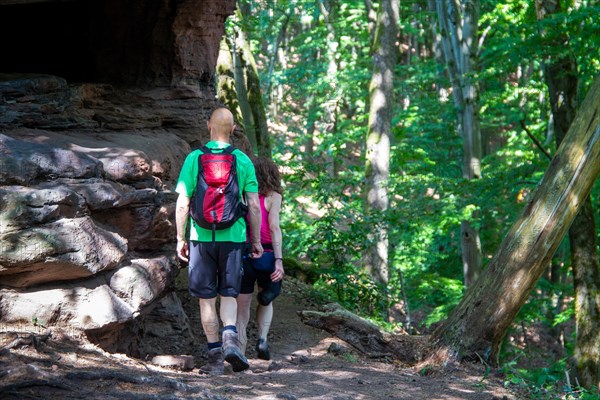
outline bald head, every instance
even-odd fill
[[[219,108],[214,110],[208,122],[208,128],[211,136],[211,140],[216,140],[225,142],[229,142],[229,138],[235,127],[232,113],[228,109],[224,108]]]

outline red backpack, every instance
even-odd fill
[[[214,242],[215,238],[215,231],[229,228],[239,219],[246,215],[247,207],[241,200],[237,173],[236,156],[232,153],[236,148],[230,145],[218,153],[204,145],[201,149],[202,153],[198,159],[198,179],[196,189],[191,199],[190,215],[201,228],[212,229]]]

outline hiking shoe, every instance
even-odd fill
[[[264,360],[270,360],[270,356],[269,347],[268,343],[263,339],[262,338],[257,342],[256,347],[257,357]]]
[[[219,347],[208,351],[208,360],[206,364],[200,367],[199,373],[203,374],[216,375],[220,375],[224,374],[224,363],[222,349],[223,348]]]
[[[226,361],[231,364],[232,368],[234,372],[238,372],[243,371],[249,368],[249,364],[246,358],[241,351],[237,333],[231,330],[223,331],[223,341],[222,339],[223,347],[223,356]]]

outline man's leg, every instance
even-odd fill
[[[208,374],[217,375],[224,373],[224,363],[222,351],[222,344],[219,337],[219,323],[216,308],[216,298],[210,299],[199,299],[200,313],[201,321],[208,345],[208,362],[200,368],[200,372]]]
[[[222,335],[223,349],[223,356],[226,362],[230,363],[234,372],[239,372],[249,368],[249,364],[241,349],[236,326],[237,310],[237,305],[236,298],[232,297],[225,297],[221,296],[221,317],[224,326]]]
[[[221,296],[220,303],[220,316],[224,326],[236,325],[237,313],[237,300],[233,297],[229,297]]]
[[[199,299],[200,309],[200,313],[201,321],[206,338],[208,343],[212,343],[219,342],[219,322],[216,310],[216,297],[211,299]]]
[[[240,342],[240,346],[241,352],[245,354],[247,345],[247,327],[250,317],[250,308],[252,297],[252,293],[247,294],[240,294],[237,299],[237,320],[236,327],[237,325],[238,337]]]
[[[215,288],[217,280],[217,267],[212,253],[214,250],[213,246],[203,243],[195,241],[191,241],[190,248],[190,256],[188,272],[189,288],[190,294],[195,297],[199,298],[199,303],[201,322],[208,343],[214,343],[219,342],[219,322],[216,308],[217,292]]]
[[[243,243],[238,243],[224,242],[219,244],[219,272],[218,290],[221,302],[220,315],[224,326],[222,335],[223,349],[223,356],[226,362],[230,363],[234,372],[239,372],[249,368],[249,363],[241,350],[236,326],[237,312],[237,303],[236,299],[240,292],[242,280],[242,253]]]

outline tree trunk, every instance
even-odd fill
[[[478,85],[473,76],[477,63],[476,59],[478,51],[477,45],[479,41],[477,32],[478,28],[479,10],[479,1],[470,1],[468,0],[464,2],[462,13],[462,33],[460,43],[461,49],[460,53],[461,61],[461,75],[464,104],[462,121],[463,125],[462,129],[464,156],[463,176],[468,179],[481,178],[481,133],[479,119],[479,90]]]
[[[478,51],[478,37],[479,1],[455,0],[440,0],[436,2],[442,49],[453,89],[452,93],[457,114],[458,129],[463,141],[463,177],[467,179],[477,179],[481,177],[481,159],[482,155],[481,134],[479,119],[479,93],[478,86],[473,77]],[[461,224],[462,254],[465,287],[469,287],[482,268],[482,260],[481,245],[478,231],[467,221],[463,221]]]
[[[324,126],[326,131],[330,137],[335,137],[337,133],[338,119],[340,111],[340,87],[338,77],[338,71],[337,52],[339,43],[333,22],[335,19],[334,11],[336,7],[336,0],[317,0],[320,12],[323,16],[327,31],[327,35],[326,39],[327,45],[326,51],[327,65],[326,82],[331,90],[331,94],[326,102],[320,105],[323,109],[320,123]],[[337,174],[339,161],[329,152],[324,152],[325,164],[329,176],[336,178]]]
[[[258,155],[271,158],[272,149],[268,132],[268,128],[263,97],[259,78],[255,60],[248,45],[245,51],[246,70],[249,101],[255,123],[257,143],[257,149]]]
[[[549,262],[577,214],[600,172],[600,75],[594,81],[587,96],[570,129],[552,161],[532,199],[503,241],[499,249],[482,275],[466,293],[461,302],[450,315],[435,331],[432,338],[433,349],[430,360],[440,360],[474,358],[496,361],[501,340],[537,281],[546,269]]]
[[[364,0],[366,11],[368,22],[368,29],[370,36],[371,41],[373,44],[374,40],[374,35],[375,29],[377,22],[377,13],[374,8],[373,0]]]
[[[259,156],[271,157],[271,147],[269,135],[264,101],[259,78],[257,65],[250,45],[243,30],[244,23],[242,24],[241,35],[238,35],[238,47],[240,48],[244,67],[248,92],[248,99],[252,113],[253,118],[257,145],[257,152]],[[244,22],[248,19],[250,10],[241,7],[235,12],[239,19]]]
[[[441,36],[438,32],[437,22],[435,16],[437,9],[436,0],[428,0],[428,11],[430,14],[430,28],[432,37],[431,50],[430,50],[433,55],[437,65],[436,70],[436,89],[439,99],[444,101],[447,97],[447,89],[442,84],[444,76],[444,71],[442,67],[444,60],[443,50],[442,49]]]
[[[422,26],[419,17],[423,10],[421,8],[421,4],[416,2],[412,4],[412,8],[411,12],[412,16],[411,27],[411,32],[409,35],[409,48],[407,60],[409,65],[413,64],[413,58],[416,64],[421,56],[421,50],[419,40],[421,36]]]
[[[270,55],[267,83],[267,89],[266,93],[270,96],[271,89],[272,85],[272,78],[276,62],[281,44],[285,37],[287,32],[287,28],[290,21],[293,10],[293,3],[291,3],[289,12],[285,16],[274,44],[271,56]]]
[[[600,392],[600,272],[597,248],[594,214],[591,201],[588,197],[576,218],[569,232],[569,238],[571,246],[575,293],[576,339],[576,344],[574,352],[579,382],[583,387]],[[590,235],[593,229],[594,234]]]
[[[587,196],[569,231],[569,238],[574,279],[575,299],[576,336],[575,358],[579,383],[584,387],[600,390],[600,274],[597,248],[596,227],[591,199]],[[548,88],[554,124],[554,129],[557,145],[560,145],[576,115],[578,94],[578,81],[576,59],[568,52],[563,56],[547,59],[544,63],[545,78]],[[537,18],[541,20],[552,14],[560,13],[562,10],[561,1],[536,1]],[[558,35],[550,45],[568,48],[568,38],[564,35]],[[542,37],[546,37],[546,32],[542,31]]]
[[[245,108],[241,107],[244,115],[245,127],[245,131],[250,140],[255,152],[262,156],[271,157],[271,146],[268,134],[268,130],[267,121],[262,93],[255,59],[252,53],[251,48],[244,31],[244,24],[246,16],[242,14],[243,7],[238,7],[235,13],[236,18],[240,23],[236,30],[237,32],[235,45],[239,58],[234,58],[235,61],[239,60],[240,67],[243,72],[241,76],[236,76],[236,81],[239,85],[238,92],[241,96],[241,87],[244,86],[247,91],[247,101],[250,111],[250,115],[245,114],[249,111],[244,112]]]
[[[366,144],[366,169],[365,173],[366,183],[366,215],[372,214],[382,222],[374,225],[368,240],[365,258],[365,268],[377,282],[387,285],[389,277],[388,266],[388,227],[382,216],[388,208],[388,193],[387,188],[389,177],[390,139],[392,132],[392,115],[394,72],[397,56],[397,48],[395,42],[397,37],[399,17],[399,0],[383,0],[378,15],[377,27],[374,35],[373,50],[373,73],[370,86],[370,100],[369,123]]]
[[[464,284],[467,288],[473,284],[478,279],[481,268],[475,268],[474,266],[482,266],[482,253],[480,240],[478,231],[467,221],[461,221],[461,244],[463,264],[463,268]]]
[[[255,124],[249,100],[245,73],[242,58],[237,47],[237,38],[232,41],[235,85],[238,95],[238,99],[242,118],[241,123],[245,133],[248,138],[254,153],[257,153],[257,142]],[[239,28],[235,28],[236,36],[240,36]]]
[[[218,76],[217,89],[217,95],[219,99],[233,114],[235,119],[238,123],[243,122],[243,118],[240,107],[238,98],[239,98],[236,87],[233,61],[230,49],[228,43],[228,39],[224,36],[221,42],[216,71]]]

